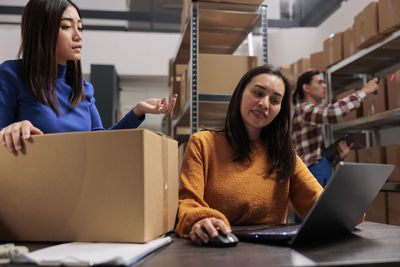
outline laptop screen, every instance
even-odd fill
[[[322,239],[344,233],[351,232],[360,221],[363,215],[382,187],[394,168],[394,165],[358,163],[349,163],[341,162],[338,166],[323,192],[297,231],[288,229],[282,229],[284,225],[279,226],[279,233],[275,227],[267,226],[264,228],[261,226],[245,229],[242,227],[232,231],[241,239],[247,241],[252,241],[259,242],[263,240],[268,241],[275,240],[282,240],[286,239],[290,244],[299,243],[309,240]],[[293,227],[293,224],[286,227]]]

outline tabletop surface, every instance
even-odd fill
[[[138,262],[134,266],[148,267],[159,266],[165,267],[170,266],[206,267],[223,266],[233,267],[238,266],[340,266],[400,266],[400,226],[389,225],[369,222],[364,222],[351,234],[338,237],[332,240],[320,241],[292,248],[285,245],[240,242],[236,247],[220,248],[206,247],[194,245],[190,240],[177,237],[173,234],[173,242],[169,245],[160,249]],[[28,246],[31,251],[48,246],[50,244],[38,243],[29,243]],[[20,266],[24,265],[9,264],[8,266]]]

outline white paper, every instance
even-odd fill
[[[43,266],[58,266],[62,265],[69,266],[90,266],[99,264],[118,265],[129,265],[136,262],[157,249],[172,242],[171,237],[165,237],[142,244],[120,243],[101,243],[75,242],[62,244],[42,249],[29,253],[22,254],[13,260],[13,262],[20,263],[34,263]]]

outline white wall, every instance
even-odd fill
[[[330,34],[340,32],[347,29],[349,27],[354,24],[354,16],[358,14],[361,10],[373,0],[349,0],[342,2],[341,7],[337,10],[317,28],[300,28],[282,29],[273,31],[268,37],[269,40],[268,45],[269,63],[275,66],[287,65],[292,63],[303,57],[309,57],[311,53],[319,52],[323,49],[322,43]]]
[[[163,33],[114,32],[110,31],[85,31],[83,39],[82,61],[83,73],[90,73],[90,64],[115,64],[118,74],[123,75],[145,75],[166,76],[168,73],[168,62],[169,58],[174,56],[179,38],[179,34]],[[0,34],[2,40],[0,43],[0,62],[10,59],[16,58],[20,42],[20,26],[1,25]]]

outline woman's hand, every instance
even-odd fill
[[[8,126],[3,128],[0,132],[0,144],[6,147],[12,153],[22,150],[22,144],[21,139],[26,140],[30,139],[30,135],[40,135],[44,133],[41,130],[33,126],[30,121],[25,120],[23,121],[14,123]]]
[[[339,142],[338,145],[339,158],[340,160],[344,160],[350,151],[354,144],[353,142],[348,145],[347,144],[345,140],[343,140]]]
[[[143,116],[143,115],[147,113],[154,114],[165,114],[170,113],[173,109],[175,105],[177,97],[176,93],[172,98],[170,103],[169,104],[168,99],[169,98],[165,97],[162,99],[157,99],[153,98],[145,100],[140,102],[134,107],[133,111],[136,117],[139,118]]]
[[[216,217],[211,217],[209,218],[205,218],[197,222],[192,226],[192,230],[189,234],[189,236],[193,242],[199,245],[210,242],[209,241],[209,236],[214,237],[218,236],[218,230],[219,228],[222,232],[222,233],[226,235],[230,233],[231,231],[226,225],[223,220],[215,218]]]

